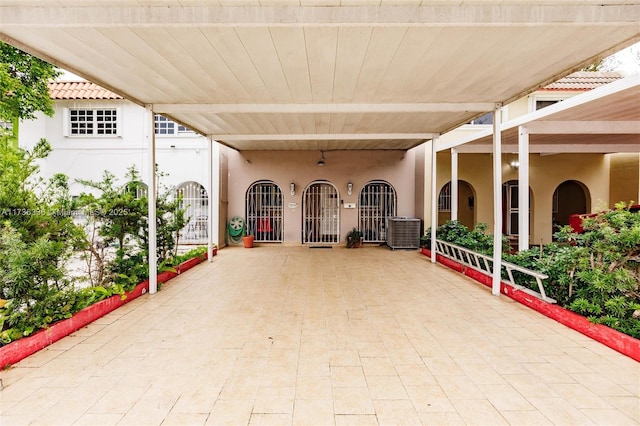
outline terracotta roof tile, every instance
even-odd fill
[[[579,71],[571,74],[563,78],[540,89],[540,90],[547,91],[559,90],[568,91],[574,90],[583,91],[590,90],[617,80],[623,78],[623,75],[616,72],[588,71]]]
[[[114,100],[119,99],[123,99],[123,97],[103,88],[100,86],[94,83],[86,81],[58,81],[49,83],[49,89],[50,95],[53,100],[70,100],[85,99],[89,100],[108,99]]]

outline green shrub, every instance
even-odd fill
[[[83,237],[82,229],[74,225],[70,213],[72,207],[71,198],[68,193],[68,179],[63,175],[57,175],[48,181],[39,178],[37,161],[46,157],[51,149],[45,139],[39,141],[31,152],[11,146],[6,139],[0,138],[0,304],[0,341],[5,343],[30,334],[54,321],[68,317],[73,313],[77,303],[73,289],[73,282],[68,278],[65,266],[74,249],[80,245]]]
[[[169,266],[176,266],[184,262],[193,258],[201,256],[208,252],[208,248],[205,246],[201,246],[192,249],[182,255],[178,255],[170,259],[167,264]]]
[[[582,234],[577,234],[569,227],[562,227],[554,236],[558,242],[545,246],[541,257],[538,249],[527,250],[507,259],[512,262],[546,274],[550,277],[544,282],[546,292],[562,306],[587,317],[593,322],[605,325],[640,339],[640,214],[630,212],[625,204],[618,204],[615,209],[601,213],[584,221]]]
[[[68,318],[86,306],[114,295],[123,295],[148,276],[148,257],[147,198],[138,196],[140,183],[134,168],[129,170],[127,185],[118,185],[114,176],[106,171],[101,182],[84,182],[99,192],[98,196],[83,194],[77,207],[72,203],[68,191],[68,179],[63,175],[57,175],[47,183],[39,178],[36,160],[46,157],[51,149],[44,139],[30,152],[14,148],[0,140],[0,210],[2,214],[0,228],[0,345],[19,339],[60,320]],[[166,259],[179,259],[176,255],[178,233],[185,224],[184,210],[178,207],[179,200],[170,201],[168,190],[158,198],[158,247],[157,258],[160,264]],[[75,250],[84,250],[91,287],[76,289],[74,280],[69,279],[65,266]],[[72,210],[78,207],[83,208],[88,219],[87,230],[76,226],[72,220]],[[192,254],[206,252],[206,248],[184,255],[183,259]]]
[[[2,334],[1,340],[6,343],[10,335],[12,341],[18,336],[27,336],[35,330],[42,328],[57,320],[70,317],[73,312],[73,294],[71,282],[67,279],[62,262],[66,256],[64,243],[50,240],[45,235],[32,242],[25,242],[17,231],[7,223],[0,232],[0,282],[2,286],[1,298],[7,301],[0,311],[0,319]]]
[[[493,255],[493,236],[485,233],[488,227],[485,223],[478,223],[471,231],[459,222],[454,220],[451,220],[436,228],[437,239],[461,246],[477,252],[489,255]],[[432,228],[428,228],[420,241],[423,246],[429,248],[431,241],[430,237]],[[503,247],[506,247],[506,238],[503,237]]]
[[[105,171],[101,181],[80,180],[81,183],[99,193],[99,195],[87,193],[81,195],[79,202],[89,218],[89,228],[87,234],[95,237],[87,239],[84,249],[88,265],[94,267],[90,269],[92,285],[108,286],[115,284],[121,285],[129,291],[140,281],[148,278],[148,238],[148,199],[139,175],[135,167],[131,167],[126,176],[126,182],[121,185],[112,173]],[[171,200],[170,191],[166,190],[158,196],[156,206],[156,217],[157,245],[156,260],[159,265],[176,256],[179,233],[186,223],[185,210],[180,207],[180,199]],[[107,246],[116,247],[115,257],[109,259],[108,254],[103,248]]]
[[[559,305],[589,318],[592,322],[606,325],[636,338],[640,338],[640,214],[631,212],[623,202],[614,209],[603,212],[583,222],[584,233],[577,234],[568,226],[560,228],[554,235],[557,242],[544,246],[541,253],[538,247],[512,254],[503,253],[503,260],[546,274],[549,278],[543,281],[546,294],[557,300]],[[492,254],[493,237],[484,233],[486,225],[479,225],[472,232],[454,220],[437,228],[438,238],[484,254]],[[513,276],[518,282],[538,291],[536,280],[515,271]],[[423,241],[429,243],[429,229]]]

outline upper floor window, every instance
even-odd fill
[[[473,124],[478,125],[482,124],[483,125],[493,124],[493,112],[489,112],[469,122],[468,124]]]
[[[83,135],[91,136],[114,135],[118,135],[118,118],[117,109],[69,109],[69,134],[74,136]]]
[[[538,110],[557,103],[560,101],[558,100],[536,100],[535,106],[535,110]]]
[[[163,116],[155,113],[155,135],[173,135],[185,133],[189,133],[192,131],[186,127],[174,122]]]
[[[531,112],[539,110],[555,104],[571,97],[571,95],[564,94],[560,93],[535,93],[529,96],[529,111]]]

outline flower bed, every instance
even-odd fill
[[[149,283],[146,279],[124,296],[115,295],[86,307],[68,319],[56,322],[46,329],[41,330],[30,336],[19,339],[4,346],[0,347],[0,369],[17,362],[65,337],[116,309],[146,293],[149,287]],[[176,272],[166,271],[157,275],[158,282],[166,282],[207,259],[207,253],[200,256],[187,260],[176,267]],[[213,248],[213,255],[217,255],[217,249]]]
[[[634,338],[604,325],[591,323],[587,318],[554,304],[548,303],[519,290],[504,282],[501,282],[501,293],[522,304],[529,307],[554,320],[587,336],[635,360],[640,362],[640,340]],[[467,276],[489,287],[492,285],[492,277],[488,275],[437,254],[436,258],[438,262]],[[431,251],[422,247],[421,253],[430,257]]]

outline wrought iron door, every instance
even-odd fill
[[[303,243],[316,244],[330,244],[339,242],[339,197],[336,188],[331,184],[327,182],[314,182],[306,188],[303,197]]]
[[[396,215],[396,196],[395,189],[388,183],[384,181],[371,181],[362,188],[359,199],[359,219],[360,229],[363,233],[363,242],[386,242],[386,233],[387,219]]]
[[[255,183],[248,189],[246,197],[246,222],[247,232],[254,236],[255,241],[268,242],[282,242],[283,206],[283,201],[282,192],[279,186],[273,182],[269,181],[260,181]]]

